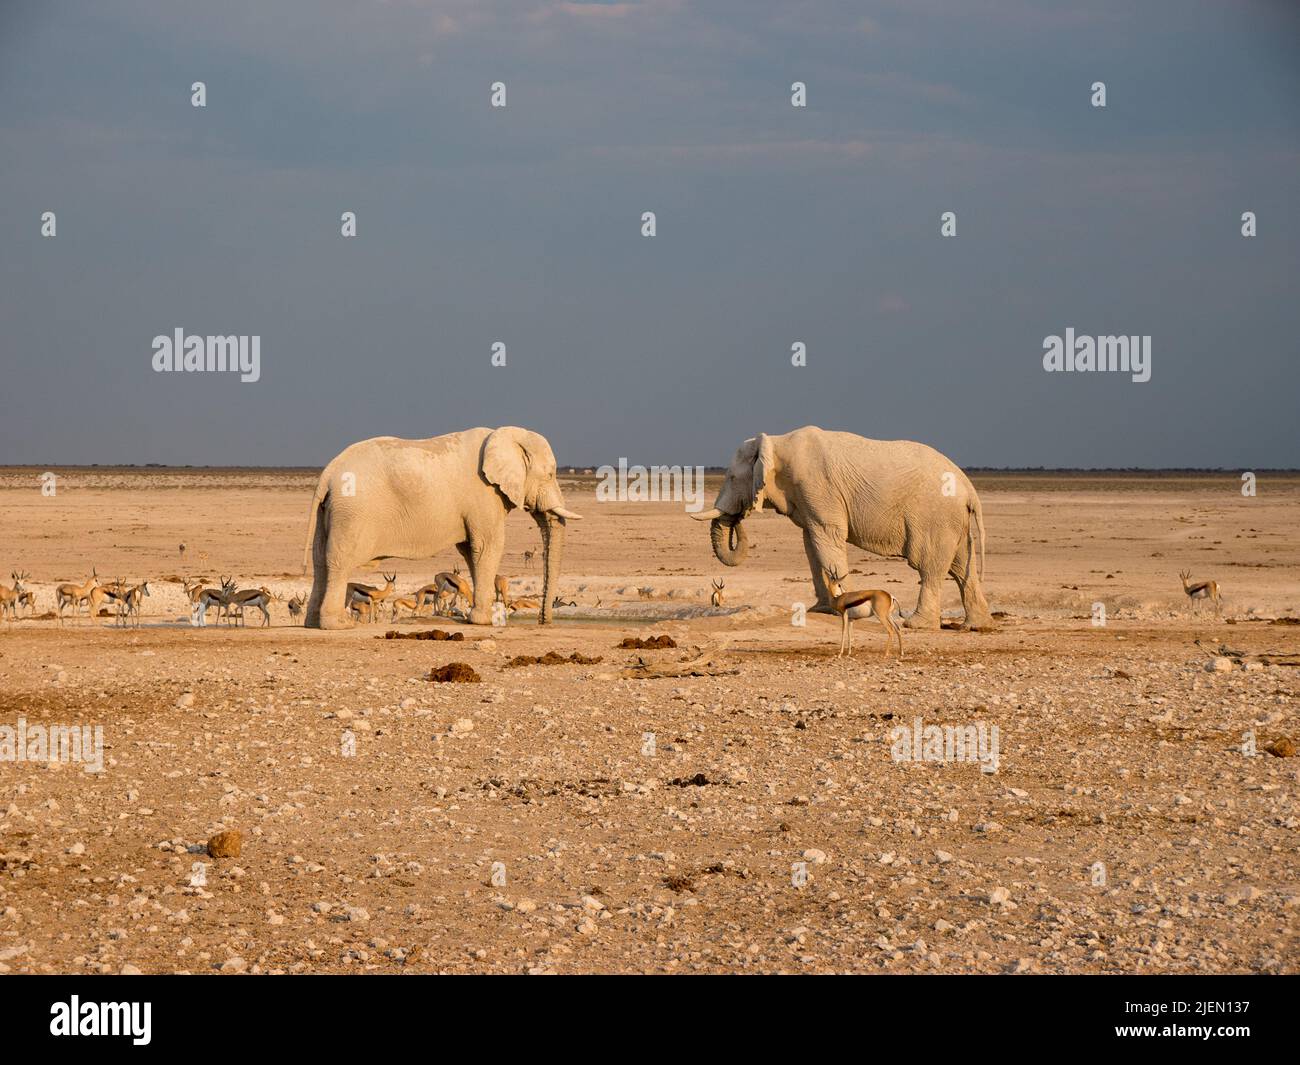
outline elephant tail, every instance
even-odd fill
[[[321,510],[328,501],[330,493],[329,488],[330,481],[328,467],[321,475],[310,507],[302,573],[307,573],[312,566],[314,541]]]
[[[969,582],[972,575],[975,553],[975,535],[978,528],[979,564],[978,569],[975,573],[976,580],[983,576],[985,567],[985,536],[981,506],[977,498],[968,503],[968,556],[966,578]]]

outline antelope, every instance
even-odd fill
[[[216,606],[218,610],[218,622],[220,619],[228,598],[235,590],[235,583],[228,577],[222,577],[220,590],[198,584],[190,585],[187,581],[184,585],[191,604],[198,609],[198,622],[200,627],[206,626],[206,614],[209,607]]]
[[[135,626],[139,626],[140,611],[143,597],[149,596],[148,582],[144,580],[141,584],[130,588],[123,594],[116,597],[118,608],[117,619],[115,623],[124,626],[133,618]]]
[[[363,599],[372,605],[376,605],[388,599],[393,593],[395,589],[396,573],[390,574],[382,574],[387,584],[383,588],[351,582],[348,583],[344,600],[350,603]],[[375,615],[373,610],[368,612],[373,621]]]
[[[536,598],[528,597],[522,597],[511,601],[508,605],[508,609],[511,614],[522,609],[526,610],[539,609],[541,604]]]
[[[571,600],[565,601],[558,595],[553,598],[552,605],[553,610],[562,607],[576,607],[577,605],[576,600]]]
[[[502,575],[498,575],[494,580],[495,593],[494,602],[500,601],[507,604],[509,600],[509,577]]]
[[[436,589],[435,610],[438,602],[444,599],[450,599],[450,606],[454,606],[457,601],[463,601],[466,607],[473,601],[473,590],[471,582],[461,574],[458,563],[450,573],[445,571],[436,575],[434,583]]]
[[[526,569],[531,569],[531,566],[536,553],[536,549],[530,548],[523,553],[523,562]]]
[[[396,598],[392,601],[391,616],[391,620],[396,621],[398,617],[399,610],[404,608],[410,611],[414,615],[418,607],[418,602],[416,596],[405,596]]]
[[[720,579],[711,582],[714,589],[710,597],[711,606],[715,608],[720,608],[723,604],[724,599],[723,590],[726,582]]]
[[[271,625],[269,604],[274,595],[263,585],[261,588],[242,591],[234,591],[233,586],[227,601],[227,612],[230,613],[232,609],[238,611],[239,624],[244,624],[244,611],[246,607],[250,607],[261,610],[263,617],[263,627]]]
[[[19,593],[17,601],[19,608],[26,607],[31,615],[35,616],[35,593],[30,590],[25,590]]]
[[[1183,590],[1192,602],[1193,612],[1196,611],[1197,599],[1210,599],[1214,604],[1217,617],[1220,613],[1220,603],[1219,588],[1216,581],[1212,580],[1200,581],[1189,584],[1190,571],[1180,571],[1179,575],[1182,581]]]
[[[305,600],[301,594],[296,594],[287,602],[287,607],[292,620],[296,622],[302,613],[305,604]]]
[[[186,550],[186,546],[183,542],[179,544],[179,554],[183,562],[183,560]]]
[[[834,571],[825,571],[827,578],[827,589],[832,599],[832,606],[842,619],[842,631],[839,655],[852,656],[851,629],[853,620],[869,617],[874,613],[886,630],[886,641],[884,657],[888,657],[890,647],[894,639],[898,640],[899,658],[903,658],[901,632],[890,617],[896,606],[895,601],[889,592],[877,589],[864,590],[845,593],[842,588],[842,578]]]
[[[72,606],[75,618],[79,610],[80,603],[88,598],[93,589],[98,586],[97,571],[92,568],[92,577],[82,585],[67,583],[59,584],[56,588],[56,607],[60,624],[62,624],[64,607],[68,605]]]
[[[98,617],[100,608],[108,601],[114,604],[120,616],[122,604],[125,598],[127,587],[123,579],[119,577],[116,581],[108,585],[101,585],[91,590],[87,598],[89,611],[91,618]]]
[[[363,596],[358,596],[349,600],[348,609],[358,621],[364,619],[368,622],[373,621],[375,616],[375,605],[374,601]]]
[[[27,572],[12,571],[11,576],[14,581],[13,588],[0,587],[0,617],[6,613],[10,614],[14,620],[17,620],[17,609],[24,596],[32,593],[26,593],[21,583],[31,575]]]

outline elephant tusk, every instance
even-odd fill
[[[696,513],[688,513],[691,518],[700,521],[710,521],[719,519],[726,516],[721,510],[716,507],[706,512]]]
[[[581,520],[583,516],[562,507],[556,507],[551,509],[550,513],[566,520]]]

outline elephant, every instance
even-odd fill
[[[920,596],[915,610],[906,623],[910,628],[939,629],[941,587],[945,576],[952,576],[961,592],[966,629],[989,629],[995,626],[982,590],[984,527],[980,499],[966,475],[946,457],[927,445],[910,441],[883,441],[807,426],[782,435],[761,434],[744,442],[735,454],[713,508],[690,516],[709,521],[713,553],[726,566],[739,566],[749,549],[742,521],[753,510],[768,507],[788,517],[803,530],[803,541],[817,595],[816,612],[833,613],[826,573],[847,573],[846,542],[882,556],[904,558],[920,575]],[[974,566],[977,533],[981,565]]]
[[[513,426],[478,428],[426,439],[373,438],[350,445],[322,470],[311,506],[304,563],[315,567],[305,626],[327,629],[352,627],[344,602],[348,582],[356,565],[391,558],[427,558],[455,545],[471,571],[474,601],[468,617],[472,624],[491,624],[493,590],[505,543],[505,517],[517,506],[529,512],[540,528],[544,555],[544,585],[538,624],[551,622],[550,602],[558,586],[566,522],[582,517],[564,507],[553,450],[541,434]]]

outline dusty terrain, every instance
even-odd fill
[[[294,628],[278,602],[272,628],[190,628],[177,575],[228,573],[287,595],[310,584],[299,572],[314,472],[68,469],[44,497],[34,469],[0,470],[0,573],[29,569],[39,615],[53,608],[53,584],[87,575],[153,581],[141,628],[28,619],[0,624],[0,725],[103,725],[104,767],[0,761],[0,972],[676,972],[1297,972],[1297,760],[1263,752],[1281,737],[1300,742],[1300,670],[1271,661],[1207,672],[1214,647],[1285,656],[1299,651],[1300,590],[1300,477],[1260,475],[1258,497],[1242,497],[1236,476],[977,475],[989,532],[986,593],[1002,624],[996,633],[904,633],[906,660],[881,662],[882,632],[873,621],[855,626],[855,659],[835,660],[839,622],[819,614],[792,626],[792,605],[812,597],[798,530],[777,515],[750,521],[755,548],[744,568],[726,571],[710,557],[707,532],[672,503],[597,504],[590,478],[566,480],[568,504],[587,515],[569,534],[562,594],[578,601],[547,629],[518,614],[502,629],[435,623],[466,635],[461,643],[381,640],[383,631],[430,629],[428,619],[329,633]],[[894,761],[890,729],[922,717],[924,724],[998,727],[997,773],[969,761]],[[668,663],[706,646],[735,674],[674,679],[621,679],[634,656]],[[851,550],[851,588],[883,584],[912,609],[916,580],[904,564]],[[1223,586],[1224,618],[1192,613],[1175,574],[1184,567]],[[506,566],[521,590],[540,581],[520,559],[539,539],[531,520],[513,515]],[[600,655],[601,663],[504,668],[516,654]],[[454,561],[452,556],[397,565],[402,593]],[[430,684],[428,670],[457,661],[474,667],[480,684]],[[224,828],[242,833],[240,857],[209,857],[204,844]],[[616,650],[624,636],[672,635],[678,651]],[[708,608],[709,580],[726,578],[725,607]]]

